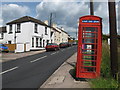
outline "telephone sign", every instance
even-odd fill
[[[84,20],[81,22],[86,23],[99,23],[99,20]]]
[[[79,19],[79,23],[78,40],[78,49],[77,56],[76,73],[76,77],[79,78],[96,78],[100,76],[100,66],[101,60],[102,44],[102,19],[100,17],[91,15],[87,15],[89,16],[84,16]]]

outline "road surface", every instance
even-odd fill
[[[0,72],[0,73],[2,76],[2,87],[5,88],[35,88],[37,90],[51,75],[57,68],[71,56],[77,51],[77,46],[73,46],[71,47],[65,48],[58,50],[60,51],[55,51],[45,52],[38,54],[26,57],[25,57],[18,59],[6,62],[5,61],[2,65],[2,72]]]

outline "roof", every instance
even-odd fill
[[[63,32],[67,34],[69,34],[60,28],[58,27],[56,27],[59,29]]]
[[[81,18],[90,17],[94,17],[102,19],[101,17],[93,15],[88,15],[80,17]]]
[[[57,28],[52,27],[52,29],[60,33],[62,33],[56,29]]]
[[[6,32],[6,27],[0,27],[0,33],[6,33],[7,31]]]
[[[33,22],[37,23],[41,25],[47,26],[49,26],[40,20],[33,18],[29,16],[25,16],[20,18],[7,23],[7,25],[12,24],[14,24],[26,22]]]

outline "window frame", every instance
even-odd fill
[[[34,33],[38,33],[38,24],[36,22],[34,25]]]
[[[13,26],[11,23],[9,26],[9,34],[12,34],[14,32],[12,30]]]
[[[34,47],[34,41],[35,41],[33,36],[32,39],[32,47]]]
[[[38,42],[39,38],[37,36],[36,38],[36,47],[38,47]]]
[[[16,33],[21,33],[21,24],[19,22],[17,25],[17,29]]]
[[[47,30],[47,26],[45,26],[45,35],[48,35]]]

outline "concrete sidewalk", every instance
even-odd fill
[[[39,89],[42,88],[90,88],[90,86],[88,82],[86,81],[79,81],[81,80],[77,81],[74,79],[75,75],[75,71],[74,67],[76,62],[77,54],[76,52],[73,56],[72,56],[58,68],[48,79]]]
[[[38,51],[32,51],[20,53],[0,53],[0,63],[3,62],[4,62],[17,59],[20,58],[32,55],[44,52],[47,50],[40,50]]]

